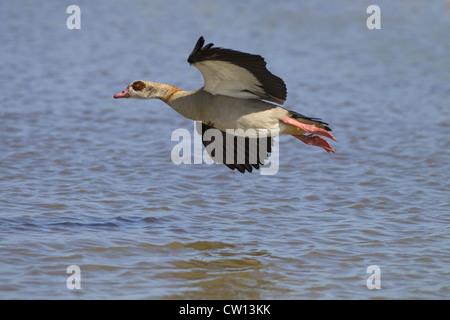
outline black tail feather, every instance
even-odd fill
[[[328,128],[328,123],[327,123],[323,121],[319,118],[308,117],[298,113],[294,111],[289,110],[289,116],[294,119],[304,119],[304,120],[316,122],[322,125],[324,129],[328,131],[332,131],[332,130],[329,126]]]

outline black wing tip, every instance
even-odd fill
[[[194,49],[194,50],[197,49],[197,51],[202,49],[204,45],[205,41],[204,37],[202,36],[200,36],[198,40]]]
[[[205,46],[205,40],[203,36],[200,36],[194,48],[189,56],[187,60],[191,65],[199,60],[197,58],[199,53],[203,50],[211,48],[214,44],[212,43],[210,43]]]
[[[237,169],[239,172],[243,174],[247,172],[251,173],[253,171],[253,167],[255,170],[259,170],[260,168],[260,164],[228,164],[224,163],[229,169],[233,170]]]

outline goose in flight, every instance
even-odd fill
[[[280,135],[292,135],[306,144],[320,147],[329,152],[335,151],[322,136],[336,141],[327,124],[319,119],[308,117],[280,106],[285,102],[287,94],[286,86],[283,80],[270,72],[263,57],[238,51],[216,47],[212,43],[205,45],[204,37],[200,37],[187,61],[201,72],[204,78],[204,87],[193,91],[184,91],[171,85],[141,80],[134,81],[123,91],[114,95],[114,98],[159,99],[163,101],[184,117],[201,122],[202,140],[212,159],[242,173],[260,168],[271,151],[273,131]],[[218,131],[223,139],[222,148],[207,149],[214,139],[204,137],[210,128]],[[244,137],[245,146],[240,145],[237,140],[241,132],[254,132]],[[250,148],[255,141],[257,148]],[[243,156],[238,156],[240,151]]]

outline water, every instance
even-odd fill
[[[0,298],[5,299],[330,299],[448,299],[450,295],[449,215],[450,207],[450,41],[450,10],[443,1],[377,1],[381,9],[381,30],[368,30],[366,25],[368,1],[333,1],[273,2],[186,1],[75,1],[81,7],[81,30],[66,29],[67,9],[74,1],[16,1],[0,4],[1,45],[0,172]],[[176,143],[170,140],[172,131],[180,127],[193,131],[193,124],[159,101],[115,100],[111,97],[136,78],[167,83],[189,90],[202,86],[202,75],[185,61],[200,34],[217,45],[264,55],[272,72],[284,79],[288,87],[288,108],[328,121],[339,142],[331,143],[338,153],[329,155],[319,148],[307,146],[292,137],[280,138],[280,169],[276,175],[240,174],[219,165],[173,165],[169,154]],[[78,265],[81,271],[81,290],[67,288],[67,266]],[[366,283],[371,264],[381,269],[381,289],[368,290]]]

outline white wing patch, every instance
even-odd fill
[[[203,74],[205,84],[204,90],[214,95],[222,95],[245,99],[259,99],[260,96],[265,94],[262,85],[254,75],[246,69],[226,61],[210,60],[195,62],[193,65]]]

